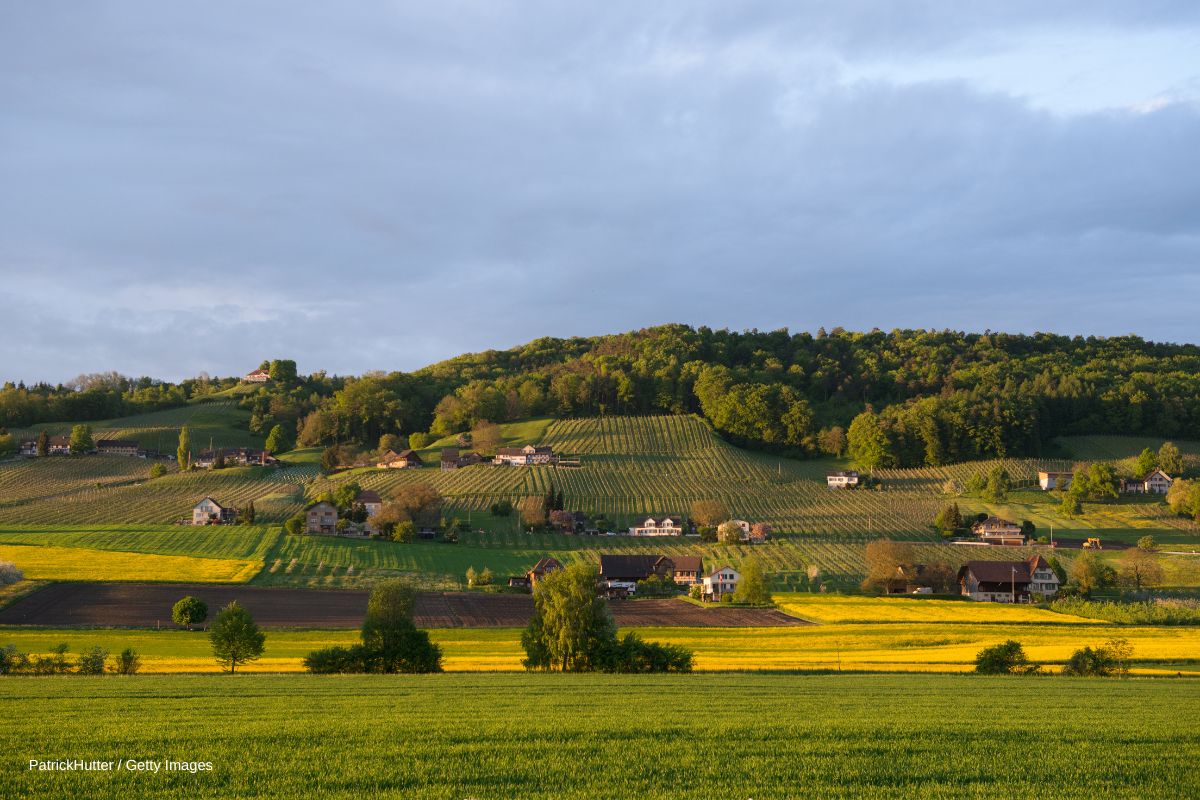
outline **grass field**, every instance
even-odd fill
[[[777,593],[775,597],[776,604],[785,611],[802,618],[821,623],[891,623],[895,622],[962,623],[1087,623],[1096,621],[1058,613],[1031,606],[934,599],[895,597],[879,597],[792,593]]]
[[[362,797],[431,798],[710,798],[718,786],[720,796],[739,798],[879,798],[912,797],[1181,798],[1200,794],[1200,775],[1193,766],[1200,753],[1200,720],[1177,711],[1200,704],[1200,680],[1077,680],[926,676],[798,676],[768,675],[648,676],[423,676],[419,677],[216,676],[181,678],[5,679],[7,723],[1,730],[0,796],[57,798]],[[29,760],[64,759],[209,761],[213,772],[40,772],[28,770]],[[1030,714],[1038,721],[1035,742],[1030,742]]]

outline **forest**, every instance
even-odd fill
[[[411,372],[369,373],[358,377],[296,376],[291,361],[263,362],[284,367],[281,379],[244,396],[240,402],[252,411],[251,427],[264,432],[279,423],[294,428],[301,445],[351,443],[374,448],[381,436],[439,436],[471,429],[482,421],[501,422],[530,417],[697,413],[730,442],[800,457],[849,452],[862,467],[938,465],[971,459],[1041,454],[1052,437],[1073,434],[1135,434],[1200,439],[1200,346],[1149,342],[1138,337],[1096,337],[914,330],[803,333],[718,330],[674,324],[620,334],[585,338],[542,338],[512,349],[463,355]],[[109,416],[187,401],[237,379],[157,383],[144,380],[123,386],[5,388],[0,391],[0,425],[17,426],[58,419],[86,419],[93,406]]]

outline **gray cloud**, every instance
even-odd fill
[[[197,372],[236,373],[270,355],[295,356],[304,370],[410,369],[464,350],[509,346],[538,336],[603,333],[671,321],[734,327],[915,326],[1142,335],[1196,341],[1191,299],[1200,276],[1197,74],[1164,62],[1162,81],[1140,106],[1055,114],[1020,95],[958,79],[923,81],[855,78],[848,66],[994,50],[1020,52],[1024,36],[1137,29],[1196,37],[1200,11],[1186,3],[999,3],[984,5],[823,3],[785,15],[777,4],[616,5],[588,14],[556,4],[383,4],[346,9],[317,5],[40,4],[8,11],[0,22],[0,270],[12,326],[0,346],[1,378],[54,379],[107,368],[174,378]]]

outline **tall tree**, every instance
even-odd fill
[[[178,464],[181,471],[190,469],[191,458],[190,441],[190,433],[187,425],[183,425],[180,430],[176,455]]]
[[[881,425],[878,415],[871,411],[864,411],[854,418],[847,434],[847,443],[849,456],[859,468],[869,472],[879,467],[889,466],[892,462],[891,443]]]
[[[476,423],[471,432],[472,447],[481,455],[490,456],[495,455],[502,441],[502,437],[499,425],[484,419]]]
[[[608,609],[606,600],[597,593],[598,573],[591,567],[580,562],[546,575],[538,581],[534,594],[534,615],[522,636],[522,643],[527,655],[525,662],[526,668],[568,672],[600,669],[607,654],[606,649],[616,641],[616,626]]]
[[[91,427],[84,424],[73,425],[71,432],[69,442],[69,447],[71,454],[75,455],[87,453],[94,449],[94,445]]]
[[[742,562],[740,570],[740,578],[733,596],[734,602],[758,605],[768,605],[773,601],[762,566],[755,557]]]
[[[1126,586],[1132,588],[1136,591],[1141,591],[1144,586],[1162,583],[1164,573],[1157,557],[1153,552],[1139,547],[1134,547],[1123,551],[1119,559],[1119,579]]]
[[[1177,446],[1172,442],[1167,441],[1160,448],[1157,455],[1157,467],[1172,477],[1178,477],[1184,472],[1184,463],[1182,455]]]
[[[1144,478],[1158,466],[1158,460],[1157,455],[1152,449],[1147,447],[1139,455],[1135,463],[1134,470],[1134,477],[1140,480]]]
[[[37,455],[40,457],[46,457],[49,453],[49,442],[50,438],[48,432],[43,429],[39,434],[37,440]]]
[[[728,508],[721,500],[707,499],[693,502],[690,509],[690,517],[699,525],[708,527],[717,526],[732,518]]]
[[[285,452],[292,449],[292,441],[283,425],[277,424],[273,426],[268,435],[264,446],[267,451],[273,454],[278,453]]]
[[[235,672],[237,667],[256,660],[261,657],[264,650],[265,636],[248,611],[234,600],[219,612],[209,631],[209,636],[215,658],[219,664],[228,668],[231,674]]]

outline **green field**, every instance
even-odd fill
[[[49,798],[368,797],[425,798],[711,798],[714,792],[732,798],[881,798],[910,797],[1181,798],[1200,794],[1200,720],[1178,710],[1200,706],[1200,680],[1091,680],[992,678],[968,676],[809,676],[729,674],[682,676],[521,675],[390,677],[227,676],[39,679],[5,679],[6,724],[0,732],[5,767],[0,772],[0,796]],[[35,772],[28,761],[65,758],[108,760],[138,759],[212,762],[212,773]]]

